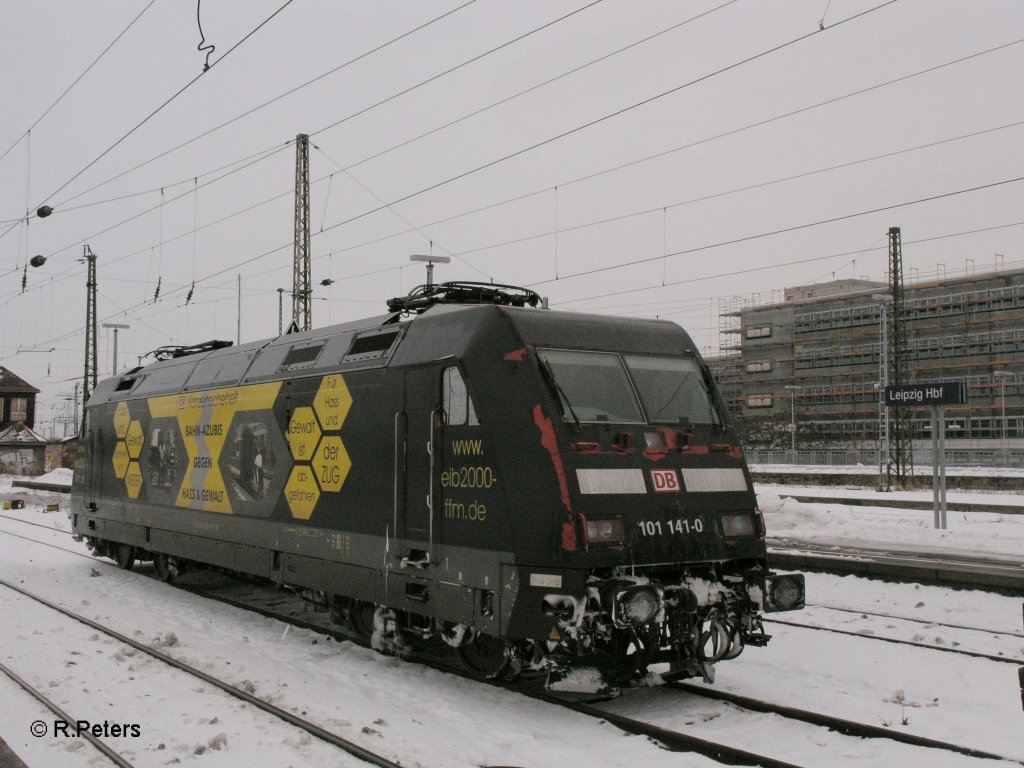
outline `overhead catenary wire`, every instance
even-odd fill
[[[15,141],[0,157],[0,162],[39,124],[88,73],[119,40],[124,36],[146,11],[154,4],[156,0],[151,0],[86,68],[77,77],[43,112]]]
[[[608,217],[559,229],[541,232],[509,240],[493,243],[462,251],[455,255],[461,256],[548,237],[554,234],[576,231],[646,215],[744,192],[760,189],[782,183],[806,178],[863,164],[935,147],[966,139],[973,138],[1024,125],[1024,120],[942,139],[829,166],[700,196],[675,203],[664,204],[641,210]],[[671,255],[666,248],[664,253],[658,257],[663,259]]]
[[[699,282],[784,267],[811,263],[861,254],[871,250],[883,250],[883,248],[869,248],[820,256],[810,257],[783,262],[776,262],[766,265],[738,270],[726,273],[689,278],[668,283],[663,286],[658,284],[557,302],[557,306],[561,306],[599,299],[626,295],[639,292]],[[1020,226],[1024,226],[1024,220],[1014,222],[913,240],[903,240],[903,246],[932,242],[940,240]],[[766,237],[774,233],[766,233]],[[718,247],[715,245],[705,247]]]
[[[437,239],[423,231],[422,227],[418,227],[399,211],[393,207],[388,206],[389,210],[400,220],[423,237],[432,247],[436,245],[448,255],[457,259],[466,266],[493,281],[493,276],[485,272],[478,267],[462,259],[440,243]],[[368,194],[379,202],[384,203],[384,200],[364,183],[347,170],[342,168],[340,164],[313,142],[313,147],[337,167],[349,178]],[[320,231],[323,232],[323,223]]]
[[[365,163],[394,151],[409,144],[471,118],[507,102],[564,78],[623,52],[647,42],[733,4],[739,0],[729,0],[727,2],[658,31],[641,39],[585,63],[516,93],[504,98],[431,130],[348,165],[344,166],[332,160],[341,170],[349,170]],[[320,79],[405,37],[465,7],[471,3],[466,3],[430,21],[376,48],[350,60],[344,64],[285,93],[204,133],[178,145],[137,165],[132,168],[58,204],[61,211],[68,212],[103,203],[120,201],[128,198],[147,194],[178,185],[188,183],[189,179],[169,183],[159,187],[106,199],[101,201],[95,201],[68,208],[67,203],[72,201],[132,171],[136,170],[185,146],[200,138],[207,136],[214,131],[248,115],[263,107],[268,105]],[[471,60],[478,60],[534,33],[564,19],[573,14],[569,14],[518,37],[514,40],[502,44]],[[277,147],[263,150],[213,170],[198,174],[199,177],[212,174],[230,166],[254,158],[275,153],[281,148]],[[407,94],[412,90],[436,79],[446,73],[442,73],[403,91]],[[447,73],[457,70],[469,62],[464,62],[457,67],[451,68]],[[281,195],[266,199],[266,203],[278,199]],[[81,244],[81,240],[65,248],[72,248]],[[378,106],[396,97],[393,96],[383,102],[379,102]],[[327,209],[325,204],[324,214],[326,218]],[[128,219],[121,223],[126,223],[133,219]],[[56,250],[51,256],[61,252]],[[323,221],[320,230],[324,229]],[[354,115],[344,119],[351,119]],[[321,177],[318,181],[328,177]]]
[[[712,280],[789,266],[814,263],[831,259],[847,257],[878,249],[868,248],[810,257],[716,274],[684,279],[667,283],[629,289],[557,302],[554,306],[563,306],[669,287]],[[920,244],[1015,227],[1024,226],[1024,220],[903,241],[903,246]],[[77,328],[23,349],[36,349],[75,337],[84,333],[84,328]],[[118,312],[105,316],[102,321],[110,321],[146,306],[149,302],[140,302]],[[248,259],[244,264],[251,263],[279,250],[290,248],[289,244]],[[238,269],[237,265],[200,278],[201,282]],[[406,265],[363,273],[369,275],[404,269]],[[178,308],[167,306],[152,313],[159,314]],[[170,295],[185,289],[183,284],[168,291]],[[13,355],[0,356],[0,362],[10,359]],[[344,279],[353,279],[363,275],[350,275]],[[227,299],[216,299],[208,301],[222,301]]]
[[[350,59],[328,71],[306,81],[295,87],[256,106],[140,163],[58,203],[55,207],[64,209],[67,204],[87,194],[148,165],[216,132],[309,86],[442,20],[475,3],[477,0],[468,1],[432,19]],[[262,154],[271,150],[265,149],[255,154]]]
[[[325,231],[343,226],[380,211],[392,205],[404,202],[510,160],[599,124],[655,102],[660,99],[777,52],[785,49],[822,32],[815,31],[797,37],[677,86],[619,109],[490,161],[405,195],[383,205],[348,218],[326,228]],[[900,0],[887,0],[885,2],[842,20],[831,26],[829,30],[858,19],[895,3]]]
[[[318,131],[315,133],[321,133],[324,131],[341,124],[347,121],[372,109],[387,103],[401,96],[409,93],[418,88],[419,88],[444,76],[460,69],[466,66],[471,63],[472,63],[492,54],[526,38],[541,31],[550,27],[558,23],[574,16],[579,13],[604,1],[602,0],[591,0],[593,1],[577,9],[555,19],[549,22],[547,22],[539,26],[534,28],[531,30],[512,39],[490,49],[457,65],[448,69],[443,72],[426,79],[395,94],[384,99],[369,107],[367,107],[360,111],[350,115],[340,121],[338,121],[329,126]],[[177,147],[153,158],[145,163],[141,164],[135,167],[141,167],[149,162],[151,162],[156,159],[170,153],[170,152],[187,145],[189,143],[195,139],[193,139],[180,145]],[[215,64],[222,60],[243,42],[246,39],[244,39],[231,49],[216,61],[213,63]],[[391,43],[387,43],[372,51],[368,52],[352,60],[347,63],[351,63],[361,58],[363,58],[376,50],[378,50],[383,47]],[[396,40],[400,39],[428,25],[434,22],[428,22],[427,24],[422,25],[415,30],[410,31],[410,32],[396,38],[394,39]],[[470,3],[466,3],[462,6],[457,7],[459,8],[454,9],[447,14],[441,16],[434,20],[435,21],[440,19],[447,15],[449,15],[462,8]],[[73,245],[67,247],[72,247],[79,244],[89,238],[84,238]],[[389,204],[383,202],[381,209],[387,208]],[[277,11],[280,12],[284,7],[293,0],[288,0],[288,2]],[[124,140],[131,133],[130,131],[128,135],[127,133],[118,143]],[[277,151],[272,148],[268,150],[265,150],[265,152],[270,152]],[[113,180],[115,178],[120,178],[120,175],[108,180],[108,182]],[[97,187],[93,187],[86,191],[91,191],[94,189],[98,188],[98,184]],[[234,122],[234,119],[224,124],[225,125],[231,123],[229,122]],[[331,72],[336,71],[336,70],[342,68],[340,66]],[[142,125],[141,123],[135,127],[136,129]],[[324,73],[326,74],[319,77],[323,77],[331,73]],[[164,106],[171,101],[169,99],[163,106]],[[107,150],[108,153],[114,147],[112,147]],[[72,200],[77,198],[68,198],[68,201]],[[0,235],[1,239],[6,232]],[[285,94],[281,96],[277,98],[282,98],[283,96],[289,94]],[[896,0],[890,0],[890,2],[896,2]],[[245,114],[249,114],[256,109],[250,111],[250,112]],[[80,175],[85,169],[77,174]],[[108,231],[111,229],[109,228],[103,231]],[[267,104],[271,103],[275,100],[270,101],[272,102],[267,102]],[[64,184],[65,187],[70,181]],[[293,92],[298,89],[293,89],[292,93]],[[200,74],[196,79],[201,76]],[[155,113],[154,111],[150,116]],[[191,82],[195,82],[195,78],[194,80]],[[214,129],[211,129],[211,133]],[[208,135],[207,133],[202,135]],[[96,163],[96,160],[92,161]],[[50,197],[54,197],[51,194]],[[132,219],[128,219],[127,222]],[[476,0],[471,0],[471,2],[474,1]],[[146,118],[147,120],[150,118]],[[341,65],[346,66],[347,65]],[[178,92],[181,93],[181,91]]]
[[[103,158],[172,102],[212,69],[223,61],[292,3],[295,0],[286,0],[283,4],[217,59],[206,69],[183,86],[163,102],[122,136],[42,200],[40,206],[57,195]]]
[[[648,156],[558,183],[561,187],[572,185],[656,159],[715,140],[730,136],[783,119],[797,115],[921,76],[1020,44],[1024,38],[1005,43],[946,62],[876,84],[804,107],[701,139]],[[423,226],[430,226],[451,221],[551,191],[552,187],[545,188],[513,197],[433,222]],[[360,245],[372,244],[413,231],[409,229],[369,241]],[[290,189],[262,202],[270,202],[292,193]],[[83,238],[61,250],[77,247],[89,238]],[[378,154],[384,154],[408,143],[404,142]],[[256,157],[263,153],[279,151],[280,147],[248,156]],[[246,212],[263,203],[258,203],[244,209],[238,213]],[[233,216],[229,215],[214,223],[225,221]],[[347,166],[351,168],[365,161],[361,161]],[[54,251],[50,256],[56,255],[62,251]],[[110,232],[112,227],[102,231]],[[323,222],[320,231],[324,231]],[[133,220],[129,218],[124,223]]]
[[[727,2],[655,32],[642,38],[540,82],[495,101],[418,135],[344,166],[346,171],[386,155],[420,140],[452,127],[463,122],[579,72],[698,20],[734,4],[740,0],[727,0]],[[327,130],[334,125],[321,130]]]
[[[868,215],[966,194],[1024,181],[1024,175],[986,184],[889,205],[792,226],[695,247],[679,250],[666,255],[670,257],[690,254],[721,247],[838,222]],[[559,277],[561,281],[638,265],[659,260],[664,256],[658,255],[583,271]],[[532,287],[554,283],[555,279],[532,282],[525,287]]]

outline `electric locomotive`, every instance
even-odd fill
[[[773,574],[767,562],[764,527],[743,453],[708,369],[687,333],[671,322],[569,313],[537,308],[541,298],[527,289],[473,283],[429,285],[390,302],[388,315],[237,346],[219,342],[160,350],[157,361],[103,381],[88,400],[70,513],[75,534],[127,569],[138,560],[152,560],[157,574],[168,581],[194,562],[255,576],[294,588],[331,609],[334,619],[381,650],[400,652],[425,643],[452,646],[470,671],[485,678],[539,670],[552,680],[593,668],[615,686],[644,676],[652,664],[663,664],[665,678],[713,677],[715,663],[767,642],[760,614],[801,608],[805,597],[802,574]]]

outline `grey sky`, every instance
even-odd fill
[[[415,252],[453,255],[436,277],[529,284],[564,309],[666,316],[688,328],[704,351],[718,349],[718,299],[840,277],[885,278],[887,227],[902,226],[907,278],[929,277],[1022,262],[1024,223],[1024,181],[866,215],[853,214],[1024,177],[1024,56],[1024,4],[1016,0],[900,0],[841,24],[885,1],[819,0],[495,2],[336,2],[296,0],[84,173],[78,173],[203,70],[194,1],[0,2],[0,154],[0,233],[1,317],[0,362],[43,390],[37,423],[52,418],[81,374],[85,294],[82,242],[98,254],[99,320],[132,324],[118,339],[122,364],[164,344],[236,338],[237,274],[242,274],[242,341],[276,335],[279,287],[290,288],[295,134],[311,133],[314,325],[380,314],[386,300],[423,282],[423,268],[407,260]],[[200,13],[214,63],[286,0],[205,0]],[[252,114],[114,180],[116,176],[452,10],[451,14]],[[144,8],[138,21],[25,138],[25,131]],[[523,35],[527,36],[377,107],[367,108]],[[36,253],[49,257],[20,294],[24,262]],[[48,220],[15,221],[44,201],[57,210]],[[275,149],[279,151],[217,181],[234,162]],[[830,219],[839,221],[724,245],[719,244]],[[109,339],[100,337],[101,375],[110,373]],[[805,39],[737,66],[733,65],[806,35]],[[529,92],[460,121],[524,90]]]

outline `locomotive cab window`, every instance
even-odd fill
[[[676,424],[683,418],[694,424],[720,425],[721,421],[717,412],[697,361],[689,358],[665,358],[661,357],[628,355],[625,360],[636,386],[650,423],[661,423]]]
[[[452,366],[444,370],[442,385],[443,393],[442,401],[446,424],[452,426],[464,425],[469,426],[477,426],[479,423],[474,406],[461,373],[457,367]]]
[[[563,418],[583,422],[640,423],[644,421],[636,394],[619,355],[614,353],[557,350],[542,350],[538,353],[548,374],[552,380],[563,409]]]

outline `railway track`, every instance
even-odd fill
[[[1012,631],[1000,630],[983,627],[977,627],[902,616],[874,611],[845,608],[814,603],[806,603],[806,608],[822,608],[827,610],[850,614],[865,615],[886,619],[896,620],[937,627],[973,631],[1024,639],[1024,631]]]
[[[822,631],[890,643],[910,646],[1016,664],[1024,664],[1022,659],[917,641],[903,640],[870,634],[859,631],[820,626],[790,619],[770,618],[764,618],[766,624],[774,623],[804,629]],[[337,632],[323,622],[309,622],[294,614],[283,615],[272,609],[222,596],[186,582],[177,584],[180,588],[202,596],[209,597],[242,609],[258,612],[270,618],[276,618],[291,622],[301,627],[338,635],[339,639],[359,640],[345,633]],[[895,616],[843,609],[834,609],[828,606],[808,606],[849,613],[875,615],[885,618],[959,629],[1005,635],[1009,637],[1024,638],[1024,633],[1009,633],[957,625],[947,625]],[[58,533],[69,533],[61,529],[0,514],[4,518]],[[113,567],[110,563],[69,548],[56,547],[96,562]],[[31,541],[49,546],[55,545],[24,537]]]
[[[892,729],[866,724],[816,712],[751,698],[719,689],[715,689],[685,682],[677,682],[669,684],[674,689],[713,700],[722,701],[747,710],[778,715],[786,718],[824,727],[831,731],[858,738],[887,739],[909,745],[952,752],[979,759],[1002,760],[1017,764],[1024,764],[1024,762],[1001,755],[956,744],[914,735]]]
[[[31,600],[164,664],[185,673],[290,725],[325,743],[337,748],[366,763],[384,768],[400,768],[401,764],[361,746],[319,726],[309,720],[274,705],[263,699],[160,651],[53,602],[5,579],[0,578],[0,586]],[[121,766],[131,766],[111,750],[108,755],[106,745],[93,744]],[[33,686],[29,686],[12,672],[8,675],[29,692],[35,695]],[[59,712],[63,719],[72,722],[76,721]],[[45,706],[50,707],[45,700],[39,699]]]
[[[0,671],[53,714],[66,723],[75,723],[83,718],[74,718],[36,687],[32,685],[4,664],[0,662]],[[112,763],[120,768],[133,768],[133,764],[126,759],[123,755],[115,750],[91,732],[87,730],[80,735]],[[0,758],[4,758],[3,765],[8,765],[6,760],[11,758],[0,752]],[[15,757],[19,761],[11,765],[21,766],[25,764]],[[41,721],[36,721],[32,727]],[[33,730],[33,735],[37,735]]]
[[[963,648],[946,646],[914,640],[905,640],[866,633],[862,631],[823,626],[787,619],[767,618],[763,621],[767,624],[776,624],[803,629],[827,632],[881,642],[908,646],[978,658],[982,658],[997,662],[1019,665],[1024,664],[1024,658],[1020,658],[969,650]],[[1021,635],[1014,633],[992,633],[988,630],[981,630],[964,627],[959,627],[960,630],[975,631],[1001,635],[1018,639]]]
[[[642,735],[657,742],[672,751],[695,752],[730,765],[760,765],[769,768],[792,768],[795,763],[676,730],[661,727],[639,719],[615,713],[591,703],[568,701],[563,697],[540,690],[523,690],[521,686],[512,686],[517,692],[603,720],[628,733]],[[942,750],[978,759],[1009,759],[993,753],[833,717],[823,714],[751,699],[722,691],[685,683],[678,683],[671,686],[690,695],[724,702],[747,711],[774,714],[788,720],[801,722],[856,738],[886,739],[915,747]],[[262,595],[260,606],[255,600],[237,599],[219,593],[226,589],[209,583],[206,587],[179,583],[179,587],[204,597],[344,640],[360,641],[347,633],[332,628],[326,618],[304,619],[296,615],[296,605],[305,606],[298,598],[290,600],[279,592]],[[111,567],[115,566],[72,549],[26,537],[21,538],[59,549]],[[449,665],[427,661],[428,665],[446,672],[465,675]],[[267,591],[247,586],[226,587],[227,591],[238,593]],[[1001,661],[1009,659],[948,648],[938,648]],[[13,518],[18,521],[56,532],[68,533],[57,528]],[[885,639],[848,631],[839,632],[867,639]],[[212,582],[230,583],[229,578],[215,575]],[[927,644],[893,641],[925,648],[936,648]],[[808,625],[807,629],[827,629]]]

